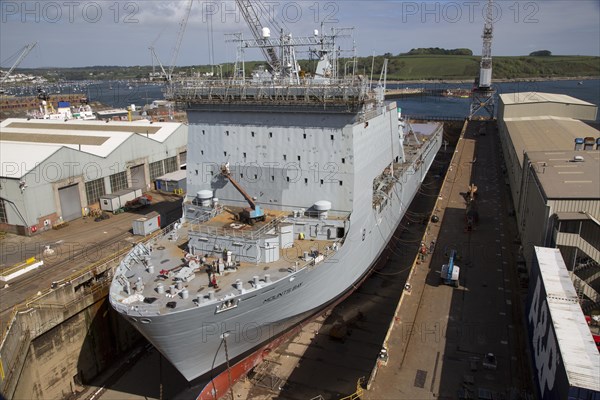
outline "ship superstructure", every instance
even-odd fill
[[[171,87],[170,98],[185,106],[189,119],[187,178],[188,195],[183,204],[183,218],[161,236],[136,246],[116,269],[110,292],[110,301],[189,381],[245,356],[348,294],[367,276],[396,229],[427,172],[442,142],[441,124],[425,135],[405,135],[397,105],[383,103],[384,80],[375,89],[361,76],[338,77],[333,60],[335,36],[315,36],[308,45],[319,44],[317,72],[310,77],[289,64],[285,73],[263,71],[248,79],[238,76],[226,81],[221,79],[183,81]],[[290,54],[289,36],[277,38],[280,54]],[[245,218],[258,208],[263,214],[258,218]]]

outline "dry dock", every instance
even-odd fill
[[[420,264],[415,263],[409,278],[410,289],[405,291],[399,303],[384,345],[389,359],[379,361],[364,396],[367,399],[413,399],[502,398],[532,392],[526,347],[515,257],[518,253],[518,244],[514,242],[516,230],[511,212],[508,190],[501,168],[502,161],[496,124],[471,121],[459,143],[438,199],[434,213],[440,218],[440,222],[430,224],[424,242],[436,241],[435,250]],[[479,221],[471,232],[466,232],[465,213],[465,193],[472,182],[478,186]],[[460,268],[460,288],[442,285],[439,272],[442,264],[447,263],[451,248],[458,252],[457,264]],[[498,366],[485,368],[482,362],[486,353],[494,353]]]

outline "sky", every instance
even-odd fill
[[[96,1],[68,0],[46,1],[0,0],[0,59],[2,68],[9,68],[14,59],[13,55],[27,43],[38,42],[37,46],[22,63],[20,67],[73,67],[103,65],[120,65],[124,66],[151,65],[150,46],[154,47],[163,64],[170,65],[180,26],[189,4],[193,1],[190,16],[176,63],[177,66],[224,63],[235,61],[235,44],[226,42],[227,34],[242,32],[247,39],[251,34],[233,0],[220,1],[181,0],[176,1],[146,0],[128,1],[124,0]],[[341,48],[351,49],[354,42],[359,56],[380,55],[386,53],[399,54],[418,47],[469,48],[477,55],[481,54],[482,44],[481,38],[487,1],[464,0],[416,1],[369,0],[307,1],[262,1],[254,1],[265,22],[275,19],[280,27],[296,36],[310,36],[315,29],[336,27],[353,28],[353,39],[346,39]],[[496,0],[493,5],[494,31],[492,54],[498,56],[526,55],[535,50],[549,50],[555,55],[600,55],[600,2],[596,0],[570,0],[502,1]],[[256,50],[246,51],[245,60],[262,60],[262,55]]]

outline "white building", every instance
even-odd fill
[[[64,121],[8,119],[0,123],[0,229],[28,235],[50,227],[57,222],[73,220],[82,216],[91,208],[97,207],[98,197],[129,187],[149,190],[155,178],[169,172],[176,171],[186,162],[187,126],[179,123],[151,123],[147,121],[122,122],[86,121]]]
[[[525,260],[529,268],[534,260],[534,246],[555,247],[559,249],[569,271],[585,312],[600,308],[600,132],[583,121],[596,119],[597,106],[568,96],[540,93],[515,93],[500,95],[499,130],[506,167],[507,178],[509,182]]]

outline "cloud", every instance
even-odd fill
[[[0,5],[0,60],[5,60],[26,43],[39,41],[38,47],[21,65],[25,67],[107,65],[149,65],[151,61],[148,47],[154,45],[162,61],[169,63],[188,4],[188,0],[170,1],[43,1],[15,1],[1,0]],[[273,36],[281,28],[297,36],[310,36],[314,29],[330,29],[336,22],[339,27],[354,27],[354,38],[359,55],[405,52],[416,47],[470,48],[476,54],[481,53],[481,39],[486,1],[389,1],[378,0],[348,1],[261,1],[257,3],[262,16],[276,16],[280,23],[272,25]],[[600,3],[594,0],[544,0],[540,1],[495,1],[495,17],[493,55],[522,55],[538,49],[547,49],[556,54],[600,55]],[[220,1],[203,1],[195,0],[180,51],[178,65],[208,64],[210,47],[214,48],[216,63],[233,61],[235,54],[234,45],[225,43],[226,33],[243,32],[248,39],[251,33],[232,0]],[[248,51],[246,59],[261,59],[261,53]],[[346,48],[352,48],[352,40],[346,40]],[[212,32],[213,42],[208,41]]]

